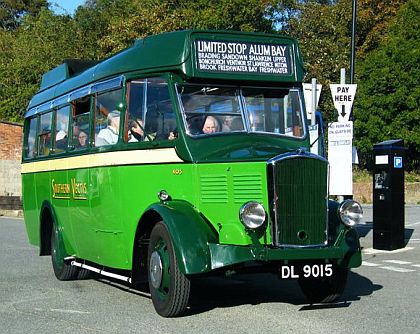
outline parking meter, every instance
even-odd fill
[[[373,149],[374,157],[373,192],[373,249],[392,250],[405,247],[404,232],[404,205],[405,201],[404,192],[404,165],[405,161],[404,154],[404,141],[399,139],[397,140],[390,140],[375,144]]]

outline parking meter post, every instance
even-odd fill
[[[405,233],[404,220],[405,216],[404,211],[404,163],[405,158],[404,153],[404,144],[403,140],[398,139],[396,140],[390,140],[375,144],[373,149],[374,157],[373,192],[373,248],[385,250],[393,250],[405,247],[404,231]]]

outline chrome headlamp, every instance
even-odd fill
[[[259,202],[251,201],[244,204],[240,209],[239,216],[241,221],[244,226],[250,229],[255,229],[263,225],[266,218],[266,214],[263,206]]]
[[[357,201],[351,200],[344,200],[340,205],[338,211],[341,221],[347,226],[354,226],[359,223],[360,223],[363,217],[363,210],[361,206]]]

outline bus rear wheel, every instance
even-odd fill
[[[329,277],[324,277],[313,279],[299,279],[298,281],[301,289],[304,294],[311,303],[330,303],[336,301],[342,294],[346,285],[349,268],[340,268],[334,265],[333,271],[333,275]]]
[[[76,279],[78,275],[79,269],[80,268],[72,266],[64,260],[68,255],[65,250],[61,235],[57,224],[54,221],[53,223],[51,235],[51,256],[54,273],[57,279],[63,281]]]
[[[157,313],[164,317],[173,317],[178,316],[185,312],[188,302],[191,288],[190,281],[185,275],[180,272],[169,231],[162,221],[156,224],[151,233],[148,251],[148,278],[150,291],[154,307]]]

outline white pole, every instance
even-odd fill
[[[346,72],[345,68],[341,68],[340,73],[340,84],[345,84],[346,82]]]
[[[317,95],[317,82],[316,78],[312,78],[312,101],[311,120],[311,125],[315,125],[316,123],[316,117],[315,112],[316,114]]]

